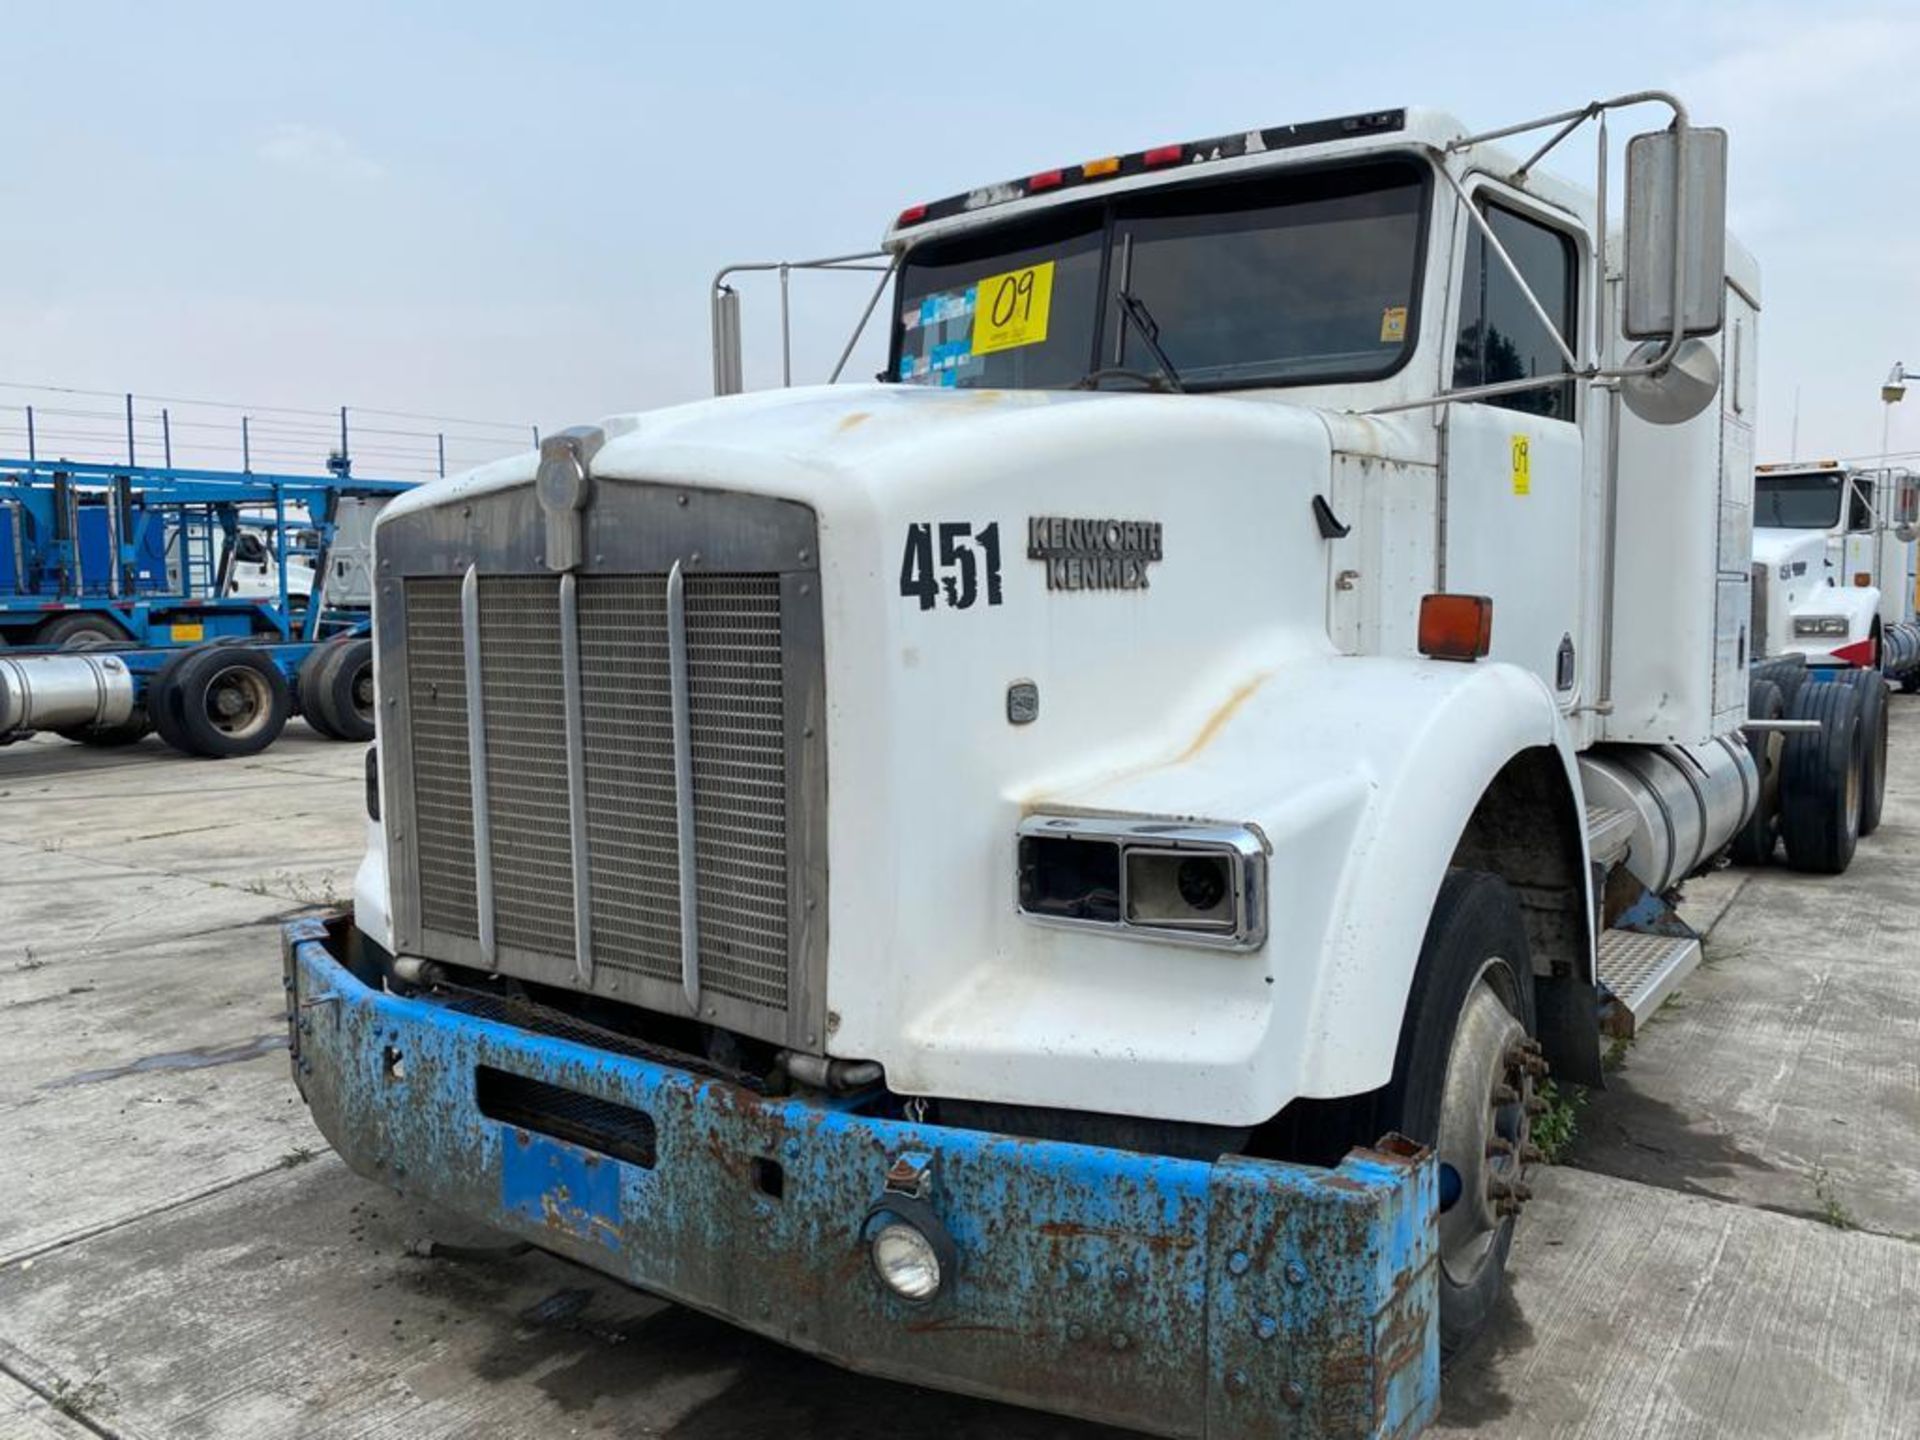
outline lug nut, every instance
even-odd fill
[[[1548,1107],[1545,1101],[1537,1097],[1533,1097],[1526,1102],[1526,1113],[1530,1116],[1538,1116],[1546,1113]]]
[[[1523,1164],[1539,1163],[1545,1160],[1544,1154],[1540,1147],[1528,1141],[1520,1148],[1519,1157]]]
[[[1503,1105],[1514,1103],[1520,1099],[1520,1093],[1511,1085],[1504,1083],[1494,1085],[1492,1092],[1492,1100],[1494,1104]]]
[[[1488,1141],[1486,1147],[1486,1158],[1496,1158],[1512,1154],[1514,1149],[1513,1142],[1503,1137],[1495,1136]]]

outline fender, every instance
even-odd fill
[[[1573,832],[1565,851],[1578,859],[1577,871],[1556,878],[1580,900],[1571,943],[1576,976],[1593,981],[1592,888],[1575,754],[1552,696],[1535,676],[1513,665],[1317,655],[1289,660],[1245,682],[1175,762],[1073,795],[1075,805],[1130,813],[1171,814],[1256,823],[1270,843],[1270,964],[1276,988],[1275,1036],[1296,1021],[1293,1074],[1268,1076],[1274,1112],[1294,1096],[1334,1098],[1373,1090],[1390,1079],[1406,1000],[1432,904],[1481,802],[1516,756],[1544,756]]]

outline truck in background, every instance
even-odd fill
[[[1920,627],[1915,617],[1916,541],[1920,533],[1920,477],[1907,468],[1868,468],[1826,460],[1758,466],[1756,471],[1752,579],[1751,715],[1763,719],[1816,719],[1834,701],[1806,685],[1833,682],[1854,687],[1864,737],[1857,834],[1871,835],[1880,822],[1886,779],[1888,724],[1886,681],[1910,692],[1920,685]],[[1808,819],[1825,801],[1807,793],[1801,766],[1789,768],[1790,752],[1820,743],[1775,731],[1755,738],[1762,797],[1732,851],[1741,864],[1768,864],[1783,838],[1789,863],[1802,868],[1834,870],[1847,852],[1843,835],[1825,833]]]
[[[1413,1435],[1436,1414],[1441,1360],[1486,1325],[1525,1202],[1542,1078],[1600,1084],[1599,1023],[1644,1019],[1700,957],[1698,940],[1646,920],[1739,834],[1758,802],[1750,729],[1779,731],[1826,800],[1806,823],[1857,834],[1862,732],[1853,687],[1833,686],[1816,725],[1748,716],[1757,266],[1724,231],[1725,134],[1692,126],[1677,99],[1649,91],[1478,134],[1442,114],[1397,108],[1059,165],[901,212],[880,251],[891,348],[883,382],[737,396],[604,422],[392,503],[376,528],[375,669],[382,720],[352,912],[288,926],[284,949],[293,1076],[326,1138],[360,1173],[752,1330],[861,1370],[1176,1436]],[[1624,229],[1609,233],[1607,118],[1650,103],[1673,121],[1627,146]],[[1537,168],[1589,122],[1600,130],[1593,192]],[[714,294],[717,388],[739,390],[737,294]]]
[[[367,639],[371,529],[380,508],[408,483],[346,476],[289,476],[38,460],[0,461],[0,745],[42,729],[97,747],[131,744],[153,730],[180,751],[213,757],[253,754],[272,742],[295,713],[328,738],[367,740],[373,734],[371,647]]]
[[[1762,465],[1756,472],[1753,576],[1755,656],[1759,659],[1800,655],[1813,667],[1855,667],[1878,670],[1910,691],[1920,680],[1920,627],[1915,618],[1916,541],[1920,539],[1920,477],[1908,468],[1853,468],[1829,460],[1802,464]]]

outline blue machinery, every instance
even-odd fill
[[[1401,1141],[1351,1153],[1332,1170],[1235,1158],[1206,1162],[927,1125],[888,1112],[883,1091],[823,1101],[763,1095],[683,1058],[478,992],[395,993],[340,919],[299,919],[283,932],[294,1077],[324,1135],[356,1171],[758,1333],[864,1371],[1171,1435],[1198,1437],[1411,1437],[1433,1418],[1439,1394],[1435,1160]],[[881,1244],[903,1228],[931,1261],[914,1301],[880,1281]]]
[[[177,750],[208,757],[247,756],[271,744],[294,713],[328,739],[366,740],[373,734],[371,643],[364,638],[367,595],[344,607],[335,582],[350,571],[334,550],[350,517],[365,548],[375,507],[410,486],[400,481],[242,473],[70,462],[0,460],[0,745],[42,729],[92,746],[130,745],[153,729]],[[236,566],[251,572],[242,586]]]
[[[0,459],[0,641],[16,645],[60,643],[78,632],[145,645],[171,645],[223,638],[318,639],[340,621],[290,585],[289,565],[311,563],[314,589],[321,589],[339,506],[344,500],[383,498],[411,488],[405,481],[276,475],[58,461]],[[231,595],[226,577],[242,544],[243,526],[272,561],[273,583],[267,594]]]

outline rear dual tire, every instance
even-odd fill
[[[185,753],[208,758],[237,758],[261,752],[279,736],[293,707],[287,679],[268,655],[249,646],[215,644],[191,650],[169,659],[150,681],[148,695],[155,729],[168,744]]]
[[[296,685],[300,712],[312,729],[327,739],[357,742],[370,741],[375,734],[372,651],[371,641],[364,638],[334,641],[313,650],[299,668]]]
[[[1805,683],[1789,709],[1790,719],[1820,721],[1819,730],[1787,734],[1782,750],[1780,781],[1780,829],[1790,867],[1804,872],[1840,874],[1850,866],[1862,826],[1868,743],[1860,690],[1843,681]],[[1884,692],[1880,693],[1880,723],[1884,725]]]

